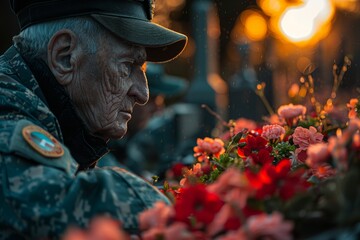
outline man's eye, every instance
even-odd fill
[[[132,65],[134,63],[128,62],[124,62],[120,64],[120,73],[121,77],[124,77],[125,78],[130,76]]]

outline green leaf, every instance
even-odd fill
[[[295,151],[296,147],[288,142],[280,142],[276,144],[273,147],[271,154],[274,158],[275,162],[276,163],[281,160],[285,158],[290,158],[293,152]]]

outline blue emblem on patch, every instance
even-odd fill
[[[34,149],[41,154],[46,157],[61,157],[64,153],[64,151],[60,143],[48,132],[38,126],[34,125],[29,125],[31,126],[26,126],[22,131],[23,136],[27,143]]]
[[[30,135],[32,138],[35,144],[36,144],[41,148],[46,151],[50,151],[54,150],[55,145],[47,136],[40,132],[31,132]]]

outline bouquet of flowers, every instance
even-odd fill
[[[165,182],[163,192],[174,202],[173,206],[159,204],[139,216],[143,239],[289,239],[310,237],[333,228],[349,227],[351,231],[360,219],[360,188],[354,184],[360,180],[360,106],[359,99],[354,98],[346,105],[348,109],[347,113],[334,106],[337,91],[351,62],[349,58],[345,57],[343,66],[339,69],[337,65],[333,66],[334,83],[330,97],[323,107],[316,99],[314,92],[314,81],[311,74],[311,66],[304,71],[304,76],[299,80],[310,97],[311,108],[292,104],[280,106],[275,115],[264,95],[264,84],[259,84],[256,91],[271,115],[262,125],[246,119],[240,119],[223,124],[230,129],[224,135],[217,138],[198,139],[194,151],[195,163],[191,166],[175,165],[169,175],[173,178]]]
[[[138,237],[145,240],[159,239],[166,240],[210,239],[225,240],[277,239],[281,240],[310,238],[315,239],[341,239],[344,234],[354,240],[360,235],[360,136],[360,100],[353,97],[346,106],[348,111],[342,112],[332,105],[334,93],[322,108],[312,95],[311,101],[312,105],[309,109],[303,105],[296,104],[283,105],[274,113],[261,124],[245,119],[224,123],[229,128],[222,136],[198,138],[194,151],[194,163],[190,166],[176,164],[169,170],[162,190],[174,204],[169,206],[162,202],[156,203],[154,207],[141,213],[139,219],[141,232]],[[129,239],[124,232],[117,233],[121,238],[105,238],[108,239]],[[336,78],[334,92],[342,79]],[[75,235],[69,234],[66,240],[72,240]],[[308,75],[311,90],[312,76]],[[264,96],[260,85],[259,96]]]
[[[189,167],[174,166],[173,176],[182,169],[180,182],[170,180],[164,184],[164,192],[174,203],[173,207],[160,203],[153,208],[142,213],[139,218],[143,239],[288,239],[309,237],[334,227],[353,226],[360,220],[360,189],[356,184],[360,179],[360,126],[359,111],[360,107],[358,99],[352,99],[348,105],[348,121],[335,126],[328,118],[320,118],[312,113],[308,114],[305,106],[292,104],[280,106],[276,115],[271,118],[272,123],[257,126],[250,123],[255,129],[241,128],[237,127],[236,122],[231,122],[230,133],[226,134],[229,138],[210,138],[198,139],[194,150],[195,164]]]

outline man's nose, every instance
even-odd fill
[[[140,105],[142,105],[146,104],[149,99],[149,90],[148,86],[147,79],[144,72],[141,71],[135,76],[135,80],[133,85],[130,90],[130,95],[134,97],[136,103]]]

